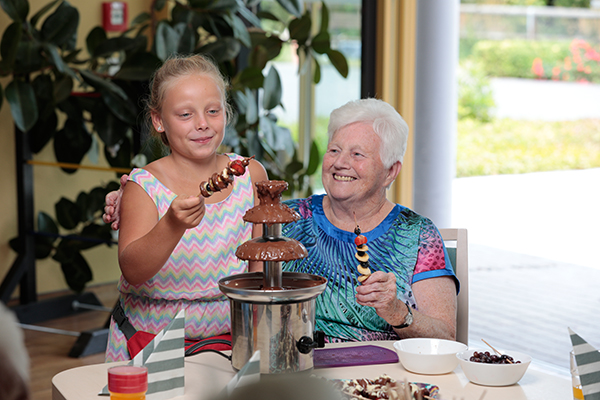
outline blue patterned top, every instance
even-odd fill
[[[319,275],[327,278],[327,288],[316,300],[316,329],[324,332],[329,342],[345,341],[396,340],[398,336],[390,325],[377,315],[374,308],[357,304],[355,299],[358,274],[357,268],[355,234],[335,227],[325,216],[322,205],[324,195],[314,195],[306,199],[291,200],[284,202],[301,215],[301,220],[283,226],[282,231],[283,236],[298,240],[307,248],[308,257],[284,263],[283,270]],[[393,209],[378,227],[371,231],[362,233],[368,239],[368,252],[371,271],[393,272],[396,276],[398,298],[413,308],[418,309],[411,287],[412,283],[425,279],[443,276],[452,276],[457,282],[442,239],[435,225],[428,219],[397,203]]]

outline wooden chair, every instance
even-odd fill
[[[467,229],[461,228],[450,228],[448,229],[439,229],[441,235],[443,239],[456,275],[460,283],[460,292],[457,299],[457,341],[461,342],[468,345],[469,311],[469,295],[468,272],[468,242]]]

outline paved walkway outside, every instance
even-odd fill
[[[600,349],[600,262],[596,256],[596,250],[600,244],[600,168],[580,171],[564,171],[455,179],[454,188],[453,226],[469,228],[470,338],[470,346],[486,347],[481,338],[500,348],[522,351],[550,366],[556,366],[558,372],[568,373],[568,353],[571,348],[567,327],[571,328],[590,343]]]

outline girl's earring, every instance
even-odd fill
[[[160,132],[162,131],[162,126],[158,126],[157,131]]]

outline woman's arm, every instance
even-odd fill
[[[412,310],[413,321],[408,327],[395,330],[401,338],[416,337],[428,337],[455,340],[456,336],[456,288],[453,278],[446,276],[427,279],[412,284],[412,290],[419,310]],[[385,273],[377,270],[364,283],[357,288],[356,301],[362,305],[374,307],[378,315],[392,326],[398,326],[404,323],[408,314],[407,305],[397,298],[396,289],[396,279],[393,273]]]
[[[128,184],[124,189],[122,198],[119,239],[119,263],[124,278],[131,284],[136,285],[144,282],[151,278],[162,268],[186,230],[198,226],[205,213],[204,199],[197,196],[184,198],[180,196],[174,199],[164,217],[159,220],[156,206],[143,189],[138,184]]]

